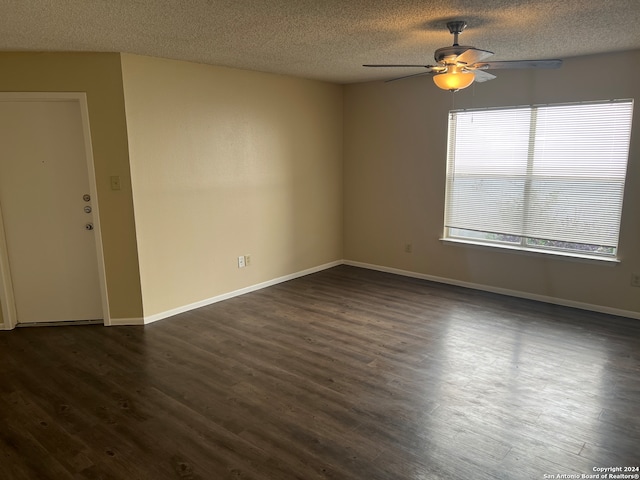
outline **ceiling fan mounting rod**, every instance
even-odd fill
[[[462,20],[460,21],[451,21],[446,23],[448,30],[449,28],[450,33],[454,35],[454,39],[453,46],[459,46],[458,39],[459,34],[461,34],[467,26],[466,21]]]

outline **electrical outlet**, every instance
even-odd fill
[[[245,260],[245,264],[247,267],[251,265],[251,255],[248,255],[248,254],[244,256]]]
[[[640,287],[640,273],[632,273],[631,278],[631,285],[635,287]]]
[[[245,261],[245,257],[243,256],[239,256],[238,259],[238,268],[244,268],[246,265]]]

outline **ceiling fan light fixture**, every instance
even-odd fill
[[[461,71],[456,67],[454,67],[445,73],[438,74],[433,76],[434,83],[441,89],[453,92],[469,87],[474,82],[475,76],[474,72]]]

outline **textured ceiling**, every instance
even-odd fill
[[[0,0],[0,51],[97,51],[124,52],[276,73],[343,83],[382,79],[414,72],[410,70],[364,69],[363,63],[432,63],[435,48],[452,45],[452,38],[445,26],[446,20],[465,19],[469,26],[460,38],[460,43],[496,52],[491,60],[559,58],[640,48],[640,1],[635,0],[344,0]]]

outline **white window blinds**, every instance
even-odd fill
[[[559,241],[617,247],[631,128],[633,101],[626,100],[589,103],[519,107],[502,109],[450,111],[445,217],[445,227]]]

